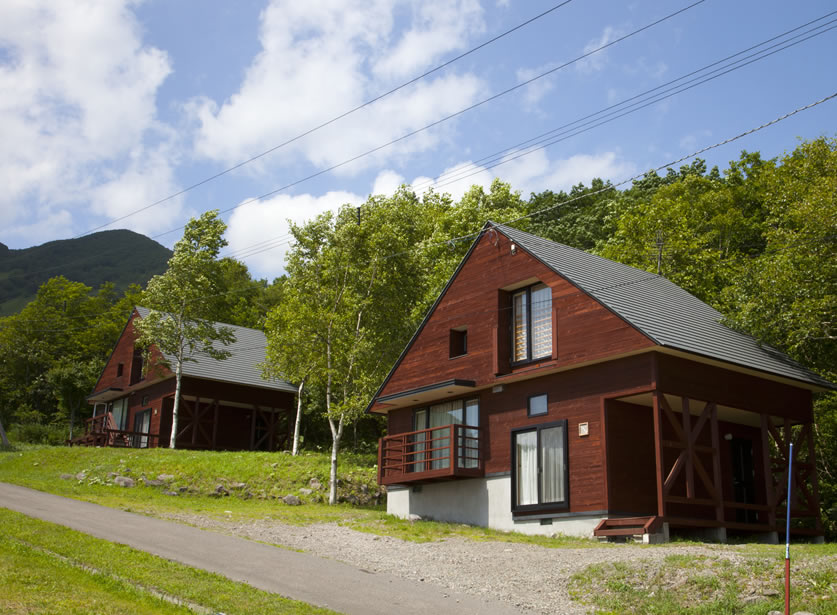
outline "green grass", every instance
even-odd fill
[[[285,453],[188,451],[184,450],[31,446],[19,445],[16,450],[0,453],[0,480],[128,511],[162,517],[180,512],[196,513],[226,519],[270,519],[292,524],[339,523],[361,531],[419,542],[435,541],[455,537],[477,540],[496,540],[534,544],[550,547],[575,547],[598,546],[598,542],[588,539],[536,536],[502,532],[465,525],[427,521],[411,522],[385,514],[385,495],[378,505],[356,506],[346,503],[326,505],[329,461],[327,453],[308,453],[295,457]],[[341,482],[338,492],[343,498],[363,498],[378,492],[374,456],[343,453],[338,474]],[[111,473],[136,479],[136,487],[124,488],[112,483]],[[162,474],[173,475],[173,479],[162,486],[146,486],[141,477],[155,479]],[[305,503],[299,506],[289,506],[276,499],[288,494],[298,495]],[[324,487],[311,495],[301,494],[315,477]],[[219,497],[214,493],[217,485],[224,485],[231,495]],[[233,489],[232,483],[245,483],[247,488]],[[62,479],[61,475],[71,475],[72,479]],[[177,496],[165,494],[177,491]]]
[[[784,611],[784,551],[780,546],[748,545],[720,549],[717,556],[670,554],[661,563],[637,562],[619,562],[591,565],[570,577],[569,594],[575,599],[597,608],[597,612],[612,613],[712,615],[718,614],[763,615],[770,610]],[[834,545],[794,545],[792,549],[791,598],[792,612],[807,611],[820,615],[833,615],[837,613],[837,561]]]
[[[205,612],[276,614],[333,613],[232,581],[219,575],[195,569],[123,546],[88,536],[75,531],[0,508],[0,569],[0,612],[14,614],[47,613],[59,615],[70,614],[183,614],[196,612],[189,605]]]

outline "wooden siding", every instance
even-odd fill
[[[131,371],[136,333],[133,324],[139,315],[134,311],[113,350],[94,388],[94,392],[99,392],[109,388],[118,388],[127,391],[147,386],[148,381],[173,375],[171,371],[159,366],[155,367],[153,371],[148,374],[146,378],[131,387]],[[160,357],[159,353],[154,352],[152,359]],[[118,373],[120,363],[123,367],[121,376]]]
[[[566,419],[568,423],[569,511],[574,512],[601,510],[606,507],[606,476],[603,449],[604,443],[601,404],[601,396],[650,386],[654,363],[650,354],[644,354],[523,381],[505,384],[503,392],[496,393],[486,390],[464,398],[478,397],[480,401],[480,422],[487,436],[484,443],[485,474],[508,472],[511,467],[511,433],[513,429]],[[412,431],[412,416],[414,408],[394,410],[389,414],[388,431],[390,435]],[[548,397],[548,414],[532,417],[527,416],[527,401],[530,396],[545,393]],[[588,423],[589,436],[579,436],[579,423]]]
[[[509,294],[501,289],[527,282],[541,281],[552,288],[554,357],[536,363],[539,368],[546,369],[588,362],[653,346],[653,342],[607,309],[522,250],[512,256],[508,240],[502,236],[485,233],[476,246],[408,351],[379,394],[385,396],[452,379],[474,380],[478,388],[495,383],[498,374],[520,373],[532,368],[531,364],[513,368],[509,366]],[[450,329],[465,327],[468,331],[468,354],[451,359],[449,355]],[[386,406],[373,406],[372,411],[386,411]]]
[[[812,421],[812,396],[809,390],[730,370],[660,353],[655,353],[657,357],[658,386],[661,391],[681,395],[695,399],[711,400],[722,405],[808,422]]]

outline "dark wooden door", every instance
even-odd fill
[[[753,445],[752,440],[744,438],[733,438],[730,443],[731,447],[734,499],[737,503],[750,504],[755,504],[755,479],[753,457]],[[754,523],[758,521],[758,511],[736,509],[736,522]]]

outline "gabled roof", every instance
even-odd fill
[[[722,325],[722,314],[664,277],[619,263],[500,224],[489,222],[485,227],[493,227],[532,256],[606,307],[659,345],[822,387],[832,389],[834,385],[774,348],[760,343],[748,335]]]
[[[225,350],[231,353],[230,357],[220,361],[198,352],[190,357],[195,360],[185,361],[183,365],[183,376],[233,383],[262,388],[279,390],[296,393],[297,389],[293,384],[279,379],[262,379],[260,365],[265,361],[267,340],[264,332],[254,329],[221,323],[214,323],[231,328],[236,341],[226,346],[218,342],[213,342],[213,347]],[[148,308],[137,306],[136,310],[141,318],[147,317],[150,312]],[[165,358],[172,364],[175,357],[164,354]]]

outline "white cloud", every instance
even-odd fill
[[[393,194],[404,182],[404,177],[392,170],[384,170],[378,174],[374,182],[372,193],[374,195],[384,195],[388,196]]]
[[[602,50],[594,53],[588,57],[576,63],[577,70],[583,73],[588,73],[598,72],[604,69],[607,63],[608,54],[607,50]],[[606,26],[599,37],[590,40],[584,48],[582,53],[587,54],[613,41],[621,36],[621,32],[612,26]]]
[[[100,179],[92,168],[105,163],[117,174],[126,166],[131,167],[131,155],[155,120],[157,90],[172,69],[165,53],[142,43],[139,27],[128,0],[107,2],[80,0],[65,3],[48,0],[4,0],[0,5],[0,127],[0,183],[5,187],[0,196],[0,222],[8,234],[26,240],[42,240],[51,233],[72,234],[72,217],[85,208],[91,191]],[[48,222],[35,222],[35,215]]]
[[[539,79],[526,86],[524,90],[523,99],[524,108],[528,111],[535,110],[538,104],[548,93],[554,89],[556,77],[554,74]],[[520,83],[528,81],[549,70],[555,65],[545,65],[537,68],[522,68],[517,70],[517,78]]]
[[[439,193],[447,193],[457,202],[474,185],[479,185],[487,189],[491,186],[493,176],[490,170],[466,161],[445,169],[436,179],[422,176],[415,178],[411,184],[412,189],[421,194],[431,189]]]
[[[302,3],[291,0],[274,0],[262,13],[260,36],[262,50],[248,68],[238,91],[221,104],[209,99],[196,99],[186,108],[199,125],[194,151],[204,158],[233,163],[270,148],[359,105],[393,86],[391,80],[398,72],[392,58],[397,55],[399,67],[407,67],[411,73],[431,67],[440,55],[467,43],[469,36],[483,27],[479,6],[472,0],[426,3],[414,0],[408,6],[414,8],[414,19],[406,33],[398,29],[399,17],[392,4],[383,0],[312,0]],[[451,70],[413,85],[280,150],[250,167],[251,172],[264,171],[274,164],[307,162],[320,167],[334,165],[452,113],[474,102],[485,85],[476,76]],[[386,158],[398,157],[434,146],[449,127],[447,123],[340,169],[345,173],[355,173]]]
[[[288,219],[298,224],[307,221],[326,211],[335,211],[345,204],[362,204],[366,198],[349,192],[337,191],[318,196],[308,194],[296,195],[281,195],[268,199],[245,204],[236,209],[229,218],[225,236],[229,244],[224,253],[246,263],[253,277],[264,277],[270,280],[284,272],[285,258],[290,243]]]

